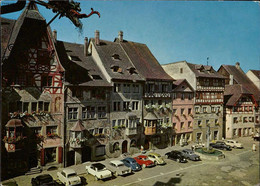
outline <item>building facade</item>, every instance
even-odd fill
[[[194,112],[194,91],[193,89],[185,79],[180,79],[173,82],[173,89],[172,104],[173,110],[172,115],[172,119],[173,127],[175,130],[176,135],[174,136],[173,145],[182,145],[183,142],[191,142],[193,139],[192,132],[193,134]]]
[[[224,77],[216,72],[211,66],[201,65],[192,64],[185,61],[178,62],[164,65],[163,66],[164,70],[171,76],[175,79],[186,79],[194,90],[195,90],[194,109],[193,138],[193,141],[199,142],[206,141],[206,134],[209,128],[210,130],[210,140],[218,140],[222,138],[223,128],[223,109],[224,87]]]
[[[6,124],[6,128],[2,128],[7,132],[3,140],[6,148],[5,159],[2,166],[5,173],[15,175],[17,171],[25,172],[38,165],[46,166],[57,165],[61,165],[63,156],[63,91],[62,86],[63,68],[59,61],[54,43],[54,39],[49,26],[48,28],[45,20],[40,14],[35,4],[29,3],[28,7],[25,9],[17,20],[1,19],[2,41],[2,82],[3,91],[2,98],[3,102],[2,123]],[[17,129],[21,133],[16,133],[16,127],[13,123],[19,123],[18,127],[23,129]],[[17,134],[22,135],[18,138]]]

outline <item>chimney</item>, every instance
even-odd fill
[[[237,69],[240,69],[240,63],[238,62],[236,62],[236,65],[235,65]]]
[[[95,43],[96,45],[100,45],[100,34],[98,30],[96,30],[95,33]]]
[[[56,44],[57,40],[57,31],[55,30],[53,30],[53,35],[54,41]]]
[[[88,56],[88,39],[89,38],[85,37],[84,42],[84,55],[87,56]]]
[[[123,42],[123,31],[119,31],[118,36],[119,42]]]
[[[233,75],[230,74],[229,79],[230,77],[229,84],[229,85],[233,85],[234,79],[233,80]]]

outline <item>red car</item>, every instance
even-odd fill
[[[134,157],[134,158],[138,164],[142,166],[143,168],[147,167],[151,167],[155,165],[154,164],[153,161],[149,160],[147,156],[143,155],[138,155],[140,156]]]

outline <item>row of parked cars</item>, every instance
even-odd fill
[[[97,163],[87,164],[85,168],[86,168],[86,173],[94,176],[96,180],[101,180],[110,178],[113,176],[123,176],[129,174],[133,172],[138,171],[147,167],[152,167],[158,165],[165,165],[166,163],[160,154],[152,152],[145,155],[140,155],[133,158],[132,157],[128,157],[121,160],[113,160],[107,163]],[[185,163],[189,160],[195,161],[199,161],[201,160],[199,155],[195,154],[193,150],[189,149],[185,149],[181,151],[174,150],[166,153],[165,156],[167,159],[171,159],[176,161],[180,163]],[[73,169],[67,168],[60,172],[57,172],[57,176],[60,181],[65,185],[81,185],[81,179]],[[210,144],[211,147],[226,150],[231,150],[231,148],[243,148],[242,144],[238,143],[237,141],[231,140],[224,141],[218,141]],[[43,185],[43,183],[49,183],[45,185],[56,185],[53,179],[50,175],[46,174],[47,175],[41,175],[35,178],[33,178],[31,182],[33,186],[39,185]]]

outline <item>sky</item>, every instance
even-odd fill
[[[236,1],[221,2],[213,1],[110,1],[86,1],[74,0],[81,3],[81,13],[90,13],[90,8],[100,12],[101,16],[100,18],[96,15],[81,20],[83,24],[83,30],[79,31],[67,18],[55,19],[51,24],[51,28],[57,30],[59,40],[76,43],[84,43],[84,37],[93,38],[95,30],[100,30],[100,39],[112,41],[118,36],[118,32],[122,30],[124,34],[124,39],[140,43],[146,44],[157,59],[161,64],[165,64],[185,60],[191,63],[198,64],[207,64],[212,65],[217,71],[221,64],[226,64],[235,65],[236,62],[240,62],[241,68],[246,72],[250,69],[260,70],[260,4],[256,2]],[[38,6],[40,12],[45,18],[47,22],[52,19],[55,15],[50,9]],[[21,12],[6,14],[2,17],[17,19]]]

